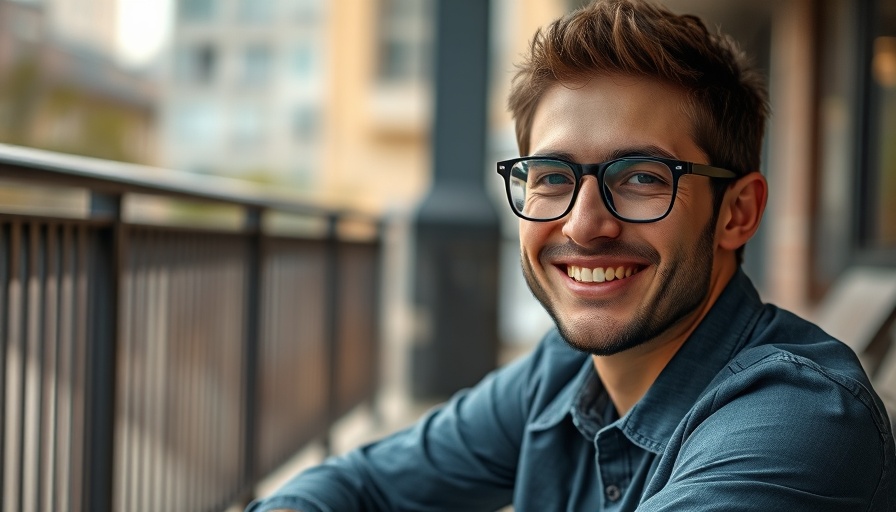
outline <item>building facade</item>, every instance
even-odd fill
[[[174,26],[161,102],[161,133],[165,166],[177,169],[230,176],[300,188],[313,185],[315,173],[324,166],[321,149],[325,119],[329,46],[324,37],[329,18],[328,3],[320,0],[298,0],[290,2],[276,2],[272,0],[184,0],[176,3]]]

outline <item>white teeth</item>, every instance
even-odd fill
[[[592,275],[593,274],[592,269],[584,268],[583,268],[581,272],[580,280],[583,282],[593,282]]]
[[[599,283],[612,281],[615,279],[623,279],[632,276],[638,272],[637,267],[627,267],[621,266],[614,268],[610,267],[605,269],[600,267],[592,269],[569,265],[567,269],[568,276],[573,279],[580,282],[592,282]]]

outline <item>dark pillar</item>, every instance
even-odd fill
[[[497,330],[497,292],[500,233],[498,216],[484,189],[487,99],[489,0],[436,0],[435,113],[433,131],[433,182],[430,190],[416,211],[414,231],[414,302],[417,324],[411,356],[411,395],[420,399],[440,399],[463,387],[471,386],[496,365],[498,345]]]

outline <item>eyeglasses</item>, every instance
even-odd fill
[[[551,221],[561,218],[571,211],[581,186],[583,177],[589,175],[595,176],[605,205],[614,216],[623,221],[635,223],[655,222],[667,216],[673,206],[679,179],[683,174],[693,174],[716,178],[734,178],[738,175],[732,171],[707,165],[657,157],[625,157],[595,164],[578,164],[556,158],[544,157],[523,157],[497,162],[497,171],[505,180],[507,197],[514,213],[521,218],[531,221]]]

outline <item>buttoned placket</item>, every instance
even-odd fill
[[[630,450],[633,446],[614,424],[601,429],[594,438],[595,451],[595,462],[600,481],[601,489],[603,493],[603,506],[601,510],[606,511],[618,510],[622,502],[621,498],[626,491],[632,479],[631,471]]]
[[[573,423],[582,435],[593,443],[595,450],[594,461],[598,481],[596,490],[601,494],[601,511],[620,510],[625,500],[622,499],[632,480],[632,471],[631,450],[636,448],[626,436],[619,429],[619,420],[616,416],[615,409],[596,375],[592,375],[583,385],[571,413]]]

